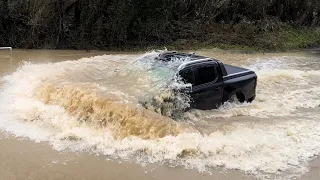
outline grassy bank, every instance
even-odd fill
[[[304,48],[320,47],[320,28],[313,28],[307,27],[299,28],[295,28],[288,26],[286,26],[276,31],[257,33],[253,35],[249,33],[244,30],[243,33],[237,35],[235,34],[230,35],[230,33],[226,31],[222,32],[220,31],[216,32],[212,32],[212,34],[206,34],[207,37],[203,37],[202,41],[196,38],[192,39],[178,39],[172,42],[165,44],[158,45],[146,44],[139,47],[137,46],[124,46],[120,48],[116,48],[113,50],[124,50],[128,51],[142,50],[161,49],[166,48],[170,50],[200,49],[205,48],[217,48],[225,50],[231,50],[238,51],[246,53],[265,52],[292,51],[306,49]]]
[[[223,44],[225,43],[217,44],[213,44],[212,47],[215,47],[228,50],[238,50],[244,52],[262,52],[285,51],[299,50],[313,47],[320,47],[320,28],[304,28],[296,29],[288,27],[279,31],[273,32],[266,32],[256,35],[253,40],[253,43],[249,45],[237,44]]]
[[[289,29],[281,31],[278,33],[272,33],[268,35],[270,36],[266,36],[271,42],[275,42],[273,44],[273,48],[281,50],[286,50],[299,49],[313,47],[318,47],[320,44],[320,28],[316,28],[312,29],[308,28],[303,28],[305,29]]]

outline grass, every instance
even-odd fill
[[[273,32],[268,32],[258,33],[253,36],[246,37],[245,33],[238,36],[233,36],[231,40],[229,41],[220,40],[220,42],[210,42],[210,38],[205,41],[199,41],[192,39],[188,39],[178,40],[168,44],[160,46],[156,45],[145,47],[140,47],[135,50],[165,49],[163,48],[165,47],[170,50],[188,50],[192,49],[194,50],[206,48],[217,48],[225,50],[247,53],[270,52],[301,50],[307,48],[320,46],[320,28],[293,28],[289,26],[285,26]],[[231,34],[225,34],[224,37],[229,37]],[[242,39],[246,39],[245,41]]]
[[[267,32],[263,33],[256,38],[256,42],[255,43],[257,48],[264,51],[283,51],[300,50],[306,48],[312,47],[316,47],[320,45],[320,29],[318,28],[295,28],[287,27],[273,32]]]
[[[316,46],[320,44],[320,29],[318,28],[316,29],[289,29],[285,31],[280,32],[280,46],[282,50],[285,50],[300,49],[315,46]]]

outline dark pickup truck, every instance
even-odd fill
[[[254,101],[257,82],[257,76],[254,71],[243,68],[233,66],[224,64],[220,61],[215,59],[192,54],[173,52],[166,52],[160,54],[156,59],[167,62],[177,59],[187,59],[179,65],[177,73],[185,83],[190,83],[192,86],[190,91],[189,91],[191,99],[191,108],[202,109],[211,109],[216,108],[224,102],[229,101],[249,102]]]

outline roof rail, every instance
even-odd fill
[[[9,49],[10,51],[10,65],[12,68],[12,47],[0,47],[0,50],[5,50]]]
[[[0,47],[0,50],[4,50],[9,49],[10,51],[10,57],[12,57],[12,47]]]

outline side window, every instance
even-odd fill
[[[184,82],[184,83],[188,84],[186,83],[189,83],[193,85],[195,84],[194,81],[195,83],[194,78],[194,73],[193,69],[189,69],[185,70],[181,70],[179,73],[179,74]]]
[[[214,65],[210,65],[208,66],[203,66],[198,68],[198,78],[197,76],[195,85],[198,85],[214,81],[215,79],[216,81],[217,75],[218,74],[216,74]]]

